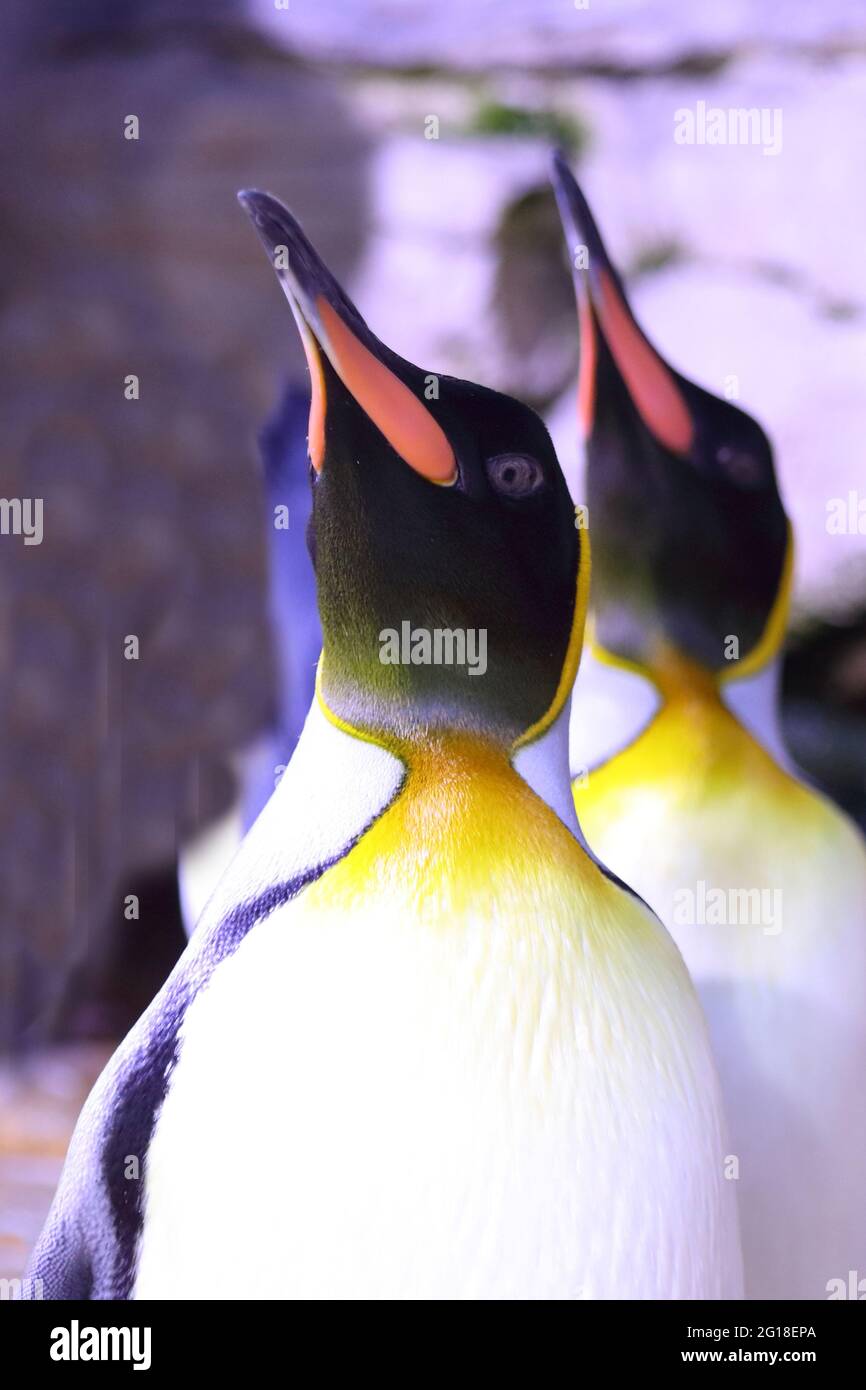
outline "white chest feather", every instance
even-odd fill
[[[272,1297],[719,1297],[738,1292],[738,1254],[715,1085],[696,1009],[683,1035],[652,1018],[625,1047],[618,1040],[640,988],[637,980],[619,997],[627,1018],[585,997],[578,980],[586,961],[553,959],[541,941],[527,941],[525,960],[479,925],[459,947],[432,934],[419,940],[403,921],[363,915],[331,921],[307,917],[299,903],[258,928],[189,1012],[181,1060],[148,1159],[149,1204],[137,1296]]]
[[[347,752],[366,762],[354,784],[335,792],[327,760],[292,761],[285,782],[246,842],[234,876],[255,890],[333,852],[374,820],[351,853],[252,930],[189,1007],[175,1070],[146,1160],[146,1210],[136,1287],[137,1297],[736,1297],[741,1275],[733,1186],[724,1178],[724,1126],[703,1020],[681,959],[654,918],[600,873],[578,845],[574,813],[538,747],[519,756],[520,777],[505,762],[458,745],[426,750],[401,790],[403,765],[368,744]],[[564,786],[566,719],[548,735]],[[211,919],[231,901],[230,885],[222,885]],[[312,716],[306,732],[330,738]],[[328,795],[339,829],[327,821]]]
[[[471,846],[436,813],[423,840],[425,859],[412,870],[409,829],[425,808],[399,803],[349,858],[253,930],[187,1012],[179,1062],[148,1153],[146,1217],[136,1292],[139,1297],[736,1297],[740,1280],[734,1194],[724,1175],[725,1144],[717,1087],[700,1011],[678,955],[655,920],[589,864],[562,823],[513,774],[495,794],[501,823]],[[471,783],[464,813],[478,824]],[[526,854],[508,857],[522,837]]]

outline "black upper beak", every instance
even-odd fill
[[[315,470],[321,470],[325,451],[325,421],[328,391],[322,361],[323,354],[347,391],[404,462],[431,481],[450,484],[457,480],[455,453],[443,429],[418,393],[419,369],[404,361],[378,340],[310,242],[295,218],[273,195],[249,189],[237,195],[258,232],[296,318],[310,368],[312,387],[310,454]]]
[[[694,427],[682,390],[682,383],[647,338],[633,314],[621,280],[609,256],[590,208],[563,155],[558,151],[552,156],[551,177],[569,249],[579,311],[582,399],[594,399],[597,384],[595,379],[603,365],[608,387],[612,374],[624,383],[634,407],[651,433],[675,453],[684,454],[690,449]],[[596,351],[594,341],[596,337],[604,344],[604,353]],[[592,383],[583,379],[592,375]]]
[[[551,158],[551,178],[561,219],[569,248],[571,265],[576,278],[582,268],[580,254],[581,248],[586,248],[586,273],[596,278],[603,267],[616,276],[599,231],[586,200],[562,152],[556,149]]]
[[[588,203],[562,152],[556,149],[551,157],[551,179],[570,254],[570,261],[576,286],[583,280],[592,299],[598,299],[602,274],[610,279],[629,313],[631,312],[622,281],[609,255]],[[584,268],[579,254],[584,247],[586,252]]]
[[[257,190],[243,190],[236,195],[256,229],[292,307],[300,312],[322,347],[327,350],[327,335],[317,305],[317,299],[324,299],[358,338],[378,356],[382,356],[382,346],[368,327],[361,315],[317,252],[292,213],[273,195]]]

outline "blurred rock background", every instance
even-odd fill
[[[109,1036],[126,1027],[170,965],[180,937],[165,940],[177,843],[224,806],[230,795],[223,755],[253,735],[270,714],[271,662],[263,607],[262,514],[254,439],[286,372],[303,370],[293,327],[234,196],[246,184],[289,191],[339,272],[349,274],[362,249],[370,144],[334,78],[307,70],[256,33],[237,6],[91,3],[69,13],[25,11],[0,103],[3,143],[0,197],[3,497],[44,497],[44,542],[37,547],[3,536],[4,733],[2,1002],[4,1043],[71,1034]],[[125,897],[139,896],[139,919],[124,917]],[[125,638],[138,637],[139,659],[125,659]],[[139,399],[125,398],[127,375],[138,376]],[[126,117],[137,117],[139,139],[125,139]]]
[[[81,0],[68,11],[7,0],[0,58],[0,496],[44,498],[44,543],[0,536],[0,658],[3,664],[0,829],[0,1049],[75,1038],[80,1048],[45,1073],[9,1066],[0,1086],[12,1114],[43,1117],[0,1127],[0,1197],[19,1171],[26,1130],[37,1158],[47,1123],[50,1173],[95,1055],[85,1040],[117,1037],[154,992],[182,945],[173,876],[177,846],[226,807],[232,793],[227,757],[264,727],[273,706],[273,669],[265,618],[261,497],[255,437],[285,378],[303,372],[292,322],[234,197],[240,186],[267,187],[290,202],[382,337],[414,361],[518,393],[548,415],[564,462],[580,485],[573,416],[575,344],[572,296],[545,167],[551,142],[571,150],[644,325],[676,366],[715,392],[731,392],[769,428],[799,544],[795,618],[786,673],[786,722],[796,756],[854,814],[866,821],[866,524],[837,535],[827,530],[828,503],[866,494],[862,446],[866,431],[866,185],[861,144],[866,121],[866,13],[858,0],[792,0],[777,8],[734,0],[693,7],[680,0],[474,0],[317,0],[125,0]],[[782,151],[674,143],[674,112],[697,104],[782,110]],[[139,400],[124,399],[127,375],[139,377]],[[17,1267],[24,1236],[16,1226],[9,1259]],[[127,636],[139,637],[138,661],[123,656]],[[140,899],[138,920],[123,915],[131,893]],[[125,139],[126,117],[138,117],[138,140]],[[20,1211],[43,1209],[32,1191]]]

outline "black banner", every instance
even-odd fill
[[[55,1303],[32,1301],[8,1306],[3,1317],[4,1348],[20,1372],[45,1371],[61,1380],[71,1373],[93,1375],[101,1368],[147,1374],[212,1368],[221,1374],[269,1364],[300,1368],[298,1338],[312,1346],[309,1307],[276,1303]],[[807,1366],[825,1373],[857,1365],[864,1338],[863,1310],[843,1303],[607,1303],[570,1303],[564,1327],[569,1337],[560,1354],[575,1357],[575,1372],[589,1357],[612,1371],[649,1367],[655,1370],[712,1365]],[[456,1351],[452,1345],[443,1351],[443,1362],[453,1374]],[[367,1325],[361,1345],[373,1351],[375,1328]],[[429,1340],[420,1343],[427,1372],[431,1366]],[[329,1331],[327,1359],[332,1364],[336,1330]],[[350,1337],[345,1346],[348,1355],[358,1354],[358,1340]],[[475,1355],[491,1345],[485,1338]],[[498,1352],[509,1351],[510,1339]]]

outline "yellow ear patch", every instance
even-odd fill
[[[404,461],[422,476],[435,483],[446,484],[453,482],[457,472],[454,452],[442,428],[413,392],[355,336],[328,302],[320,296],[316,302],[316,309],[327,339],[323,345],[335,370],[358,404]]]
[[[693,438],[693,424],[687,406],[669,371],[639,330],[607,271],[602,270],[599,277],[600,291],[597,307],[603,331],[633,401],[645,423],[659,442],[676,454],[683,455],[689,451]]]
[[[521,748],[536,741],[551,727],[562,710],[571,692],[578,671],[583,644],[587,614],[590,585],[591,559],[589,532],[585,529],[581,534],[579,563],[577,572],[575,606],[569,640],[563,665],[553,699],[547,711],[514,742],[511,749],[512,755]]]

